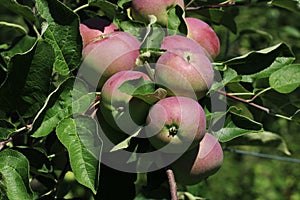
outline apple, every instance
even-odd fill
[[[161,44],[161,49],[165,50],[180,49],[184,49],[189,50],[196,53],[203,53],[205,56],[205,52],[203,48],[195,41],[194,40],[181,35],[172,35],[164,37],[164,38]]]
[[[132,95],[121,92],[119,88],[123,83],[129,80],[133,80],[141,78],[145,80],[151,80],[145,73],[137,71],[120,71],[115,74],[108,79],[103,86],[101,91],[100,108],[105,120],[106,120],[111,127],[118,131],[122,131],[130,135],[134,133],[140,126],[144,124],[150,107],[151,106],[142,100],[133,97]],[[141,83],[135,85],[132,89],[132,93],[143,84]]]
[[[188,37],[194,40],[200,44],[206,51],[209,56],[213,59],[217,57],[220,51],[220,42],[218,37],[214,30],[205,22],[199,19],[191,17],[190,17],[185,18],[185,19],[188,31],[187,37]]]
[[[140,41],[136,38],[128,33],[119,31],[108,34],[105,34],[104,38],[100,38],[88,44],[83,50],[83,61],[81,65],[81,69],[79,74],[89,83],[93,86],[100,90],[106,80],[114,74],[120,71],[131,70],[135,68],[135,62],[139,55]]]
[[[81,23],[80,24],[80,33],[82,37],[83,43],[83,47],[84,47],[91,42],[104,35],[104,34],[108,34],[116,31],[117,29],[118,31],[118,27],[116,26],[111,22],[107,20],[98,18],[93,18],[85,20]]]
[[[204,137],[196,147],[182,155],[178,160],[171,164],[171,167],[174,173],[175,179],[178,183],[185,185],[193,185],[198,183],[202,180],[216,173],[220,168],[222,164],[223,160],[223,153],[222,148],[216,137],[209,133],[205,133]]]
[[[183,152],[187,149],[192,148],[197,145],[204,135],[206,130],[206,117],[203,109],[199,103],[191,98],[178,96],[172,96],[160,100],[151,107],[148,115],[146,120],[146,124],[144,128],[146,136],[148,137],[150,142],[154,148],[159,149],[163,152],[168,153],[178,153]]]
[[[163,53],[158,59],[156,63],[154,76],[156,83],[160,85],[168,90],[169,95],[184,96],[189,97],[195,99],[199,99],[203,97],[208,90],[212,84],[214,77],[214,73],[212,65],[208,57],[201,52],[197,52],[192,49],[170,49]]]
[[[157,19],[157,23],[161,24],[166,26],[168,23],[168,9],[177,5],[182,6],[180,7],[184,8],[184,1],[182,0],[132,0],[132,15],[134,19],[144,22],[149,22],[149,15],[154,15]]]

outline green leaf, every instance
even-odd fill
[[[89,117],[85,116],[79,116],[74,119],[68,118],[61,121],[56,129],[57,135],[62,144],[67,148],[69,155],[71,167],[77,181],[83,185],[91,189],[94,194],[96,193],[98,185],[100,158],[102,143],[98,137],[98,127],[96,121]]]
[[[40,108],[44,102],[47,96],[49,89],[52,73],[52,65],[54,61],[54,54],[51,46],[43,40],[39,40],[30,50],[26,52],[21,54],[17,54],[11,58],[9,63],[7,76],[5,82],[1,85],[0,90],[0,108],[4,111],[8,112],[12,112],[16,110],[22,115],[27,116],[31,116],[37,112]]]
[[[8,59],[9,59],[16,55],[17,54],[21,54],[26,52],[30,50],[35,44],[37,39],[34,37],[30,37],[32,36],[25,35],[19,40],[15,43],[9,51],[2,52],[1,54]],[[50,54],[51,56],[51,53]]]
[[[286,9],[295,13],[300,14],[300,4],[299,0],[273,0],[269,3],[272,5]]]
[[[147,31],[145,38],[144,38],[140,48],[141,49],[144,51],[150,50],[148,49],[155,50],[160,49],[161,45],[162,42],[165,36],[165,32],[164,31],[161,27],[154,24],[153,25],[149,24],[147,28],[146,27]]]
[[[48,97],[43,107],[35,118],[33,124],[31,132],[33,133],[32,137],[41,137],[45,136],[49,134],[53,131],[60,121],[71,116],[72,114],[76,114],[84,112],[93,101],[96,95],[92,93],[88,93],[88,89],[84,82],[79,80],[80,79],[69,78],[59,85]]]
[[[26,80],[25,84],[22,90],[21,97],[17,103],[17,108],[19,113],[24,117],[30,117],[36,114],[42,106],[48,95],[50,88],[50,84],[52,77],[52,66],[54,62],[55,58],[54,56],[54,52],[52,48],[49,44],[41,40],[37,43],[37,47],[33,59],[31,60],[31,64]]]
[[[32,191],[29,184],[29,165],[28,161],[24,155],[16,151],[9,149],[0,152],[0,189],[1,193],[0,195],[1,199],[26,200],[30,200],[34,199]]]
[[[270,76],[269,81],[271,87],[278,92],[286,94],[287,93],[289,93],[293,91],[300,86],[300,64],[292,64],[287,66],[286,66],[275,72]]]
[[[291,154],[284,139],[279,135],[271,132],[263,131],[264,132],[254,133],[250,133],[234,139],[227,143],[229,145],[247,145],[254,146],[271,147],[275,148],[281,151],[287,155],[291,155]]]
[[[30,8],[30,7],[19,4],[16,0],[8,0],[10,1],[4,0],[0,0],[0,2],[1,8],[5,8],[23,17],[28,20],[28,21],[33,22],[35,21],[35,17],[34,14]]]
[[[236,71],[230,68],[228,68],[224,71],[222,81],[220,82],[215,81],[211,87],[210,90],[210,92],[219,90],[229,83],[232,82],[238,82],[240,80],[240,76],[238,75]]]
[[[168,25],[167,23],[168,33],[170,35],[175,35],[180,34],[187,35],[187,28],[186,24],[184,20],[185,16],[185,13],[182,7],[178,5],[175,6],[168,9]]]
[[[155,85],[156,84],[151,81],[147,80],[144,80],[141,76],[141,78],[125,81],[118,89],[122,92],[133,96],[142,100],[151,105],[153,104],[160,99],[165,98],[167,94],[166,90],[162,88],[155,89]]]
[[[254,82],[255,79],[259,79],[266,78],[270,77],[271,74],[287,65],[292,64],[295,59],[294,57],[277,57],[273,63],[268,67],[259,72],[255,73],[256,74],[247,75],[243,75],[242,77],[242,81],[245,82],[250,82],[248,83]]]
[[[2,119],[0,119],[0,142],[6,140],[16,131],[16,127],[10,122],[6,120]],[[0,149],[2,148],[0,145]]]
[[[294,56],[290,49],[286,44],[282,43],[280,43],[280,44],[257,51],[253,51],[246,54],[242,56],[236,57],[227,61],[226,60],[223,64],[236,70],[238,74],[245,75],[247,75],[257,73],[270,66],[274,61],[277,57],[294,57]]]
[[[101,9],[101,10],[105,15],[106,16],[110,19],[112,19],[117,16],[120,12],[118,9],[118,5],[115,4],[109,1],[105,0],[89,0],[88,2],[90,6],[95,6]]]
[[[82,41],[81,36],[79,30],[79,19],[77,15],[71,10],[62,3],[56,0],[36,0],[36,6],[38,11],[42,17],[46,20],[44,36],[46,40],[50,43],[55,51],[55,58],[54,69],[62,75],[67,75],[71,71],[77,68],[81,62],[82,50]]]
[[[235,106],[231,106],[229,109],[229,113],[231,113],[232,120],[236,125],[238,127],[243,129],[252,130],[258,130],[256,131],[262,130],[263,126],[261,123],[255,121],[251,115],[250,111],[247,108],[240,105],[239,107]]]
[[[261,132],[264,130],[250,130],[241,128],[236,125],[231,118],[231,116],[228,116],[225,122],[225,124],[223,128],[217,131],[211,133],[216,136],[220,142],[227,142],[233,139],[249,133],[257,132]]]
[[[127,138],[116,145],[109,151],[112,152],[128,148],[130,144],[131,139],[139,135],[142,130],[142,128],[139,129],[133,134],[128,137]]]

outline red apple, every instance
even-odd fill
[[[80,33],[82,37],[83,43],[83,47],[84,47],[91,42],[104,35],[104,34],[108,34],[116,31],[117,29],[118,31],[118,27],[116,26],[111,22],[107,20],[103,19],[96,18],[92,18],[82,22],[80,25]]]
[[[168,50],[161,55],[157,61],[155,68],[155,81],[160,85],[166,88],[170,95],[183,96],[189,97],[195,99],[199,99],[203,97],[210,87],[213,81],[214,77],[214,72],[210,61],[207,56],[200,52],[197,52],[192,49],[172,49]]]
[[[146,120],[145,133],[149,139],[150,142],[155,148],[167,153],[179,153],[183,152],[187,149],[195,147],[203,137],[206,130],[206,119],[204,111],[200,104],[196,101],[190,98],[184,97],[175,96],[169,97],[160,100],[152,106],[149,112],[148,116]]]
[[[145,22],[149,22],[149,15],[153,15],[157,17],[157,22],[163,25],[167,25],[168,23],[168,9],[177,5],[182,6],[180,7],[184,8],[184,1],[182,0],[133,0],[132,3],[132,15],[134,19],[139,20]]]
[[[148,113],[150,105],[139,99],[131,97],[133,96],[122,92],[118,89],[125,81],[138,79],[142,78],[145,80],[151,80],[146,74],[136,71],[122,71],[116,73],[107,80],[103,86],[101,93],[100,108],[103,114],[104,118],[108,123],[112,127],[116,129],[114,130],[122,131],[130,135],[136,130],[144,123]],[[142,84],[136,84],[132,89],[132,93],[138,88],[143,85]]]
[[[176,49],[189,50],[196,53],[201,53],[205,54],[205,52],[203,48],[195,41],[191,39],[184,36],[178,35],[170,35],[172,36],[168,36],[164,37],[164,38],[161,45],[161,49],[168,50]]]
[[[222,164],[223,160],[223,153],[222,148],[220,144],[217,139],[212,134],[206,133],[197,147],[189,151],[184,154],[177,160],[173,163],[171,165],[175,176],[175,180],[179,183],[186,185],[193,185],[198,183],[202,180],[216,173],[220,168]]]
[[[200,44],[206,51],[209,56],[213,59],[217,57],[220,51],[220,42],[218,37],[214,30],[205,22],[199,19],[191,17],[188,17],[184,20],[186,20],[186,24],[188,29],[188,33],[187,37],[191,38]]]
[[[83,61],[80,72],[81,76],[93,86],[97,87],[99,89],[101,88],[106,80],[115,73],[120,71],[131,70],[136,66],[135,64],[136,60],[139,55],[139,51],[140,43],[136,38],[128,33],[119,31],[120,32],[114,32],[109,34],[105,34],[105,37],[99,39],[88,44],[83,50]]]

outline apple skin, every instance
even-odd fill
[[[152,15],[156,16],[157,20],[157,24],[158,23],[165,26],[168,24],[168,9],[173,6],[178,5],[184,8],[184,1],[182,0],[133,0],[132,3],[132,15],[134,19],[144,22],[148,23],[149,21],[148,15]]]
[[[205,22],[199,19],[191,17],[190,17],[185,18],[185,19],[188,31],[187,37],[191,38],[201,45],[206,51],[209,57],[210,55],[211,59],[215,59],[218,55],[220,51],[220,42],[218,37],[214,30]]]
[[[106,34],[112,33],[118,30],[118,27],[116,26],[111,22],[107,20],[103,19],[96,18],[92,18],[86,20],[81,23],[80,24],[80,33],[82,37],[83,43],[83,47],[84,47],[98,38]]]
[[[196,147],[182,155],[178,160],[171,164],[171,167],[173,171],[175,176],[175,180],[179,183],[185,185],[193,185],[198,183],[204,179],[216,173],[220,168],[223,162],[223,151],[221,146],[217,139],[213,135],[209,133],[205,133],[204,137]]]
[[[136,65],[135,63],[137,58],[139,55],[139,49],[141,44],[139,40],[128,33],[119,31],[108,34],[105,34],[105,36],[88,44],[83,50],[83,59],[82,66],[85,68],[82,71],[82,75],[83,79],[100,90],[107,79],[117,72],[121,71],[130,70],[134,69]]]
[[[151,80],[145,73],[137,71],[120,71],[115,74],[108,79],[103,86],[101,91],[100,108],[107,123],[116,130],[124,132],[129,135],[133,134],[133,132],[137,130],[138,127],[144,124],[150,107],[150,105],[143,101],[139,99],[133,97],[132,95],[121,92],[118,88],[126,81],[141,78],[145,80]],[[136,89],[142,85],[136,85],[132,92]]]
[[[206,53],[202,47],[195,41],[192,39],[188,38],[184,36],[178,35],[173,35],[169,36],[165,36],[161,44],[161,49],[164,50],[180,49],[185,50],[189,50],[196,53],[201,53],[205,55],[206,55]]]
[[[169,95],[184,96],[189,97],[195,99],[199,99],[203,97],[208,90],[212,84],[214,79],[214,73],[213,68],[211,62],[207,56],[200,52],[190,49],[172,49],[168,50],[161,55],[157,61],[155,68],[155,75],[154,75],[156,83],[164,87],[168,90]]]
[[[195,147],[200,141],[203,137],[205,133],[206,129],[206,117],[203,109],[200,104],[196,101],[192,99],[187,97],[174,96],[172,97],[168,97],[160,100],[152,106],[149,112],[148,116],[146,120],[145,133],[153,147],[160,150],[165,153],[179,153],[183,152],[188,149]]]

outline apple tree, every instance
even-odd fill
[[[255,8],[287,13],[299,18],[300,4],[298,0],[196,0],[73,0],[0,0],[0,199],[42,199],[202,199],[187,188],[209,180],[211,176],[223,176],[219,170],[226,159],[225,151],[240,152],[247,147],[268,148],[285,158],[293,156],[285,137],[269,128],[268,121],[280,118],[299,127],[300,119],[300,85],[299,42],[292,43],[287,37],[273,37],[267,30],[251,27],[255,21],[265,20],[263,15],[255,18],[244,18],[247,9]],[[295,29],[284,30],[299,38],[300,32]]]

